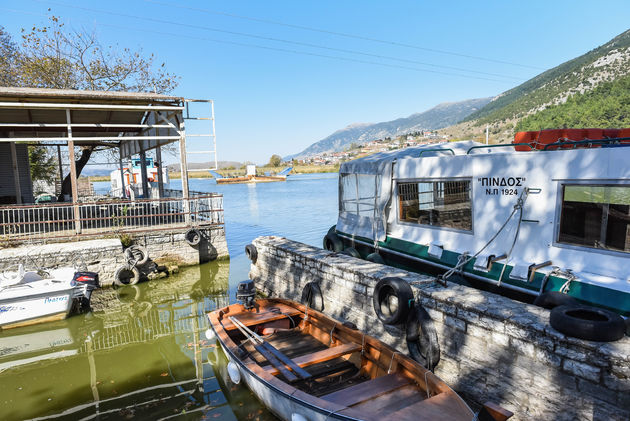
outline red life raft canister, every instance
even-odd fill
[[[524,145],[515,146],[515,151],[528,151],[534,149],[542,150],[547,145],[560,142],[566,142],[566,145],[557,145],[547,148],[547,150],[555,150],[560,148],[571,149],[575,147],[588,147],[593,148],[602,146],[602,144],[589,144],[573,145],[572,142],[588,140],[597,140],[621,138],[630,138],[630,128],[618,129],[609,129],[587,128],[585,129],[555,129],[535,131],[516,132],[513,143],[527,143],[531,145],[531,149]],[[630,140],[620,140],[620,143],[630,143]]]

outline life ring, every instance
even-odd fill
[[[114,278],[114,283],[119,286],[129,285],[133,285],[137,284],[140,278],[140,274],[138,269],[134,266],[125,265],[118,268],[115,273]]]
[[[550,317],[550,323],[552,327],[565,335],[587,340],[603,342],[609,342],[619,340],[625,335],[626,327],[624,320],[621,316],[613,312],[603,309],[595,307],[583,305],[562,305],[551,310]]]
[[[328,232],[323,240],[323,249],[334,252],[341,252],[343,249],[343,243],[337,234]]]
[[[124,304],[128,304],[133,302],[139,299],[141,294],[138,286],[134,285],[124,284],[122,288],[118,289],[117,296],[119,301]]]
[[[310,308],[314,309],[318,311],[323,311],[324,307],[323,295],[319,286],[317,282],[308,282],[304,287],[301,296],[300,302],[306,305]]]
[[[533,303],[535,305],[547,309],[552,309],[558,306],[565,305],[572,305],[574,306],[579,305],[579,302],[573,297],[558,291],[547,291],[537,296]]]
[[[202,236],[201,235],[200,231],[197,229],[193,228],[188,230],[185,234],[185,239],[188,244],[192,246],[194,246],[198,245],[201,241]]]
[[[357,258],[361,259],[361,256],[358,251],[354,248],[353,247],[349,247],[338,253],[341,254],[346,255]]]
[[[256,263],[257,259],[257,251],[256,247],[252,244],[249,244],[245,246],[245,252],[247,256],[251,261],[254,265]]]
[[[432,372],[440,360],[440,350],[437,332],[430,316],[424,308],[419,305],[415,305],[413,310],[408,317],[406,328],[406,340],[408,349],[411,357],[426,368]]]
[[[366,260],[374,263],[385,264],[385,262],[381,255],[379,253],[375,252],[373,253],[371,253],[366,256]]]
[[[397,277],[388,277],[379,281],[375,287],[373,294],[373,303],[374,309],[379,319],[385,324],[392,325],[403,323],[406,319],[412,306],[414,297],[410,285],[405,281]]]
[[[132,264],[138,265],[142,265],[146,263],[149,259],[148,251],[145,247],[138,245],[132,245],[124,250],[124,253],[126,260]]]

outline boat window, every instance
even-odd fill
[[[343,174],[341,177],[341,194],[340,211],[347,212],[369,217],[373,216],[375,209],[376,194],[380,176],[375,175],[353,174]]]
[[[446,180],[442,181],[398,182],[399,221],[464,230],[472,230],[472,209],[470,193],[470,181],[453,181]]]
[[[563,191],[558,242],[617,251],[630,251],[630,186],[608,185],[563,185]]]

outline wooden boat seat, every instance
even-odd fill
[[[347,343],[308,354],[293,358],[293,362],[300,367],[305,367],[331,360],[353,352],[357,352],[361,350],[361,345],[351,343]],[[280,371],[272,366],[265,367],[265,371],[273,375],[277,375]]]
[[[272,307],[278,311],[272,311],[268,308],[263,307],[259,313],[252,312],[242,313],[238,314],[238,320],[248,327],[260,324],[285,318],[289,316],[294,316],[302,314],[302,312],[292,307],[287,306],[278,302],[277,304]],[[223,327],[227,332],[238,328],[228,319],[229,313],[227,313],[222,320]]]
[[[461,407],[454,401],[452,393],[445,392],[439,394],[412,404],[394,412],[387,412],[375,414],[378,419],[381,416],[388,419],[413,419],[419,421],[427,421],[447,419],[458,419],[461,415]]]
[[[396,373],[391,373],[338,391],[320,397],[331,402],[344,405],[349,407],[370,399],[376,398],[381,395],[403,387],[412,383],[411,379],[400,374]]]

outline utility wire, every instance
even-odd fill
[[[546,70],[546,69],[534,66],[471,55],[449,51],[425,47],[393,41],[334,31],[276,21],[263,19],[206,9],[196,8],[179,4],[174,4],[153,0],[144,0],[145,2],[152,3],[164,6],[172,7],[210,14],[230,17],[245,20],[281,26],[315,32],[362,40],[420,50],[449,55],[503,64],[539,70]]]
[[[478,71],[462,68],[439,65],[394,57],[368,53],[352,50],[342,49],[314,44],[258,35],[254,34],[235,31],[224,30],[207,26],[183,23],[110,11],[66,4],[66,3],[46,1],[47,4],[53,4],[93,12],[147,21],[164,24],[168,24],[185,27],[246,37],[315,48],[338,52],[354,54],[383,59],[422,65],[432,67],[472,73],[496,77],[506,78],[517,81],[524,81],[524,79],[498,74]],[[209,41],[229,43],[234,45],[249,46],[299,54],[340,59],[346,61],[354,61],[366,64],[374,64],[392,67],[415,70],[447,75],[452,75],[492,81],[502,82],[500,80],[433,71],[402,66],[386,65],[388,64],[317,54],[262,46],[254,44],[237,43],[213,39],[204,39]],[[37,2],[43,2],[43,0],[33,0]]]

